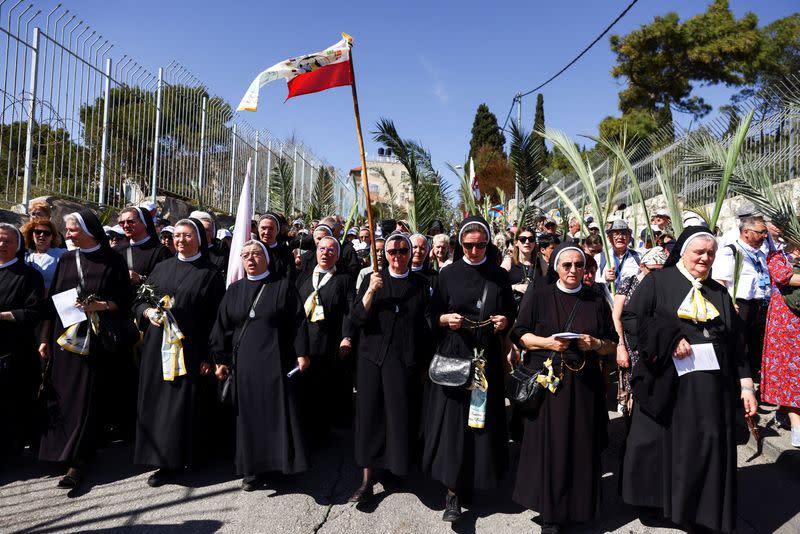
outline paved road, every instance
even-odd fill
[[[405,485],[389,484],[377,487],[378,495],[371,505],[361,508],[345,502],[360,481],[359,470],[352,460],[352,446],[348,434],[340,433],[329,448],[315,456],[315,469],[299,477],[275,477],[266,490],[249,493],[240,490],[240,481],[234,478],[229,464],[208,467],[188,475],[181,484],[152,489],[145,484],[148,473],[131,465],[131,448],[123,445],[102,450],[82,490],[69,494],[55,487],[58,472],[31,460],[21,460],[0,474],[0,533],[95,532],[116,532],[142,534],[193,533],[368,533],[511,533],[540,532],[533,512],[520,509],[509,498],[513,475],[499,492],[475,494],[474,505],[453,528],[440,521],[443,504],[443,488],[419,475],[411,478]],[[800,476],[783,457],[773,464],[760,457],[748,462],[751,452],[742,445],[739,449],[740,479],[740,533],[800,533]],[[618,456],[622,433],[622,421],[615,417],[611,423],[612,444],[604,455],[603,512],[597,522],[572,528],[567,532],[669,533],[682,532],[661,524],[642,524],[631,508],[621,503],[616,493]],[[784,455],[800,453],[791,450]]]

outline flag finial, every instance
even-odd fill
[[[353,44],[353,38],[348,34],[344,32],[341,33],[341,34],[344,39],[351,45]]]

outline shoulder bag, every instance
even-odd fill
[[[429,367],[429,377],[432,382],[439,385],[453,387],[462,387],[467,386],[471,379],[473,363],[471,358],[466,358],[458,355],[444,354],[440,347],[434,356]],[[483,320],[486,304],[486,299],[488,291],[488,282],[484,284],[481,302],[479,321]]]
[[[249,324],[255,316],[255,309],[264,289],[265,285],[262,283],[250,307],[249,312],[241,329],[236,342],[232,348],[232,363],[229,367],[229,372],[225,379],[218,384],[218,395],[220,401],[223,405],[233,407],[236,402],[236,394],[235,371],[237,357],[240,343]]]
[[[544,366],[537,370],[531,368],[521,363],[517,368],[512,371],[506,386],[507,397],[519,408],[522,413],[532,415],[537,413],[545,397],[546,387],[537,379],[539,375],[547,376],[548,372]],[[562,331],[570,331],[580,300],[577,300],[570,314],[563,327]],[[550,358],[555,358],[557,351],[550,351]]]

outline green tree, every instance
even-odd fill
[[[478,106],[474,120],[471,132],[470,148],[467,163],[469,162],[469,158],[474,158],[480,149],[486,145],[501,152],[504,150],[505,138],[499,127],[496,116],[491,112],[486,104],[483,103]]]
[[[611,72],[615,78],[626,78],[627,86],[619,95],[619,106],[623,113],[636,108],[651,111],[660,126],[672,122],[672,109],[699,117],[706,115],[712,108],[702,98],[692,94],[693,83],[724,84],[731,86],[741,86],[753,81],[752,67],[761,49],[762,36],[757,27],[758,20],[755,14],[747,13],[738,20],[731,11],[727,0],[714,0],[705,12],[684,21],[674,12],[654,18],[652,22],[624,36],[614,35],[610,38],[612,51],[617,54],[616,63]]]
[[[534,144],[534,154],[537,154],[539,169],[543,169],[547,166],[548,152],[544,137],[540,135],[533,135],[531,140]],[[539,92],[537,96],[535,114],[533,126],[533,132],[545,132],[546,126],[545,121],[543,95]]]
[[[599,126],[599,137],[609,140],[618,141],[622,139],[623,130],[627,130],[627,134],[629,138],[638,139],[642,140],[647,139],[658,130],[659,126],[657,118],[655,113],[646,109],[632,108],[626,112],[620,117],[608,116],[603,119]]]

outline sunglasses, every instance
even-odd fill
[[[534,236],[521,236],[517,239],[520,243],[525,244],[529,242],[533,244],[535,244],[536,240]]]
[[[137,222],[137,221],[132,219],[130,220],[119,220],[118,223],[121,226],[135,225]]]
[[[578,270],[584,268],[585,264],[584,262],[580,261],[576,262],[564,262],[560,265],[564,270],[569,271],[571,270],[573,266]]]
[[[35,235],[48,237],[52,235],[52,232],[49,230],[43,230],[35,229],[31,232]]]
[[[488,243],[486,242],[476,242],[472,243],[468,242],[463,242],[461,246],[465,249],[476,249],[481,250],[486,248]]]
[[[402,255],[406,255],[410,252],[408,248],[396,248],[394,249],[390,249],[386,250],[386,252],[389,256]]]

